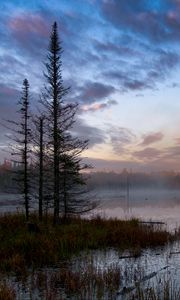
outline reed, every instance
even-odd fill
[[[6,281],[2,281],[4,282],[0,282],[0,300],[12,300],[16,299],[16,295],[15,291],[11,285],[8,285]]]
[[[32,216],[31,223],[34,225],[33,230],[26,224],[24,216],[20,214],[9,214],[0,217],[0,270],[6,272],[13,271],[17,274],[23,274],[28,267],[39,267],[48,266],[56,263],[60,260],[69,258],[74,254],[78,254],[81,250],[96,249],[104,249],[111,247],[122,250],[125,249],[130,249],[135,256],[138,256],[143,248],[164,245],[169,241],[173,240],[179,236],[168,232],[160,226],[149,226],[142,224],[135,219],[126,221],[115,219],[105,219],[98,216],[91,219],[83,219],[75,217],[70,219],[65,223],[60,218],[60,225],[52,226],[52,216],[48,216],[48,221],[39,222],[36,215]]]

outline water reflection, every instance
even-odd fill
[[[165,190],[155,189],[157,190],[148,189],[130,190],[127,194],[127,190],[122,191],[117,189],[113,190],[107,190],[99,190],[95,193],[96,195],[96,199],[100,201],[100,207],[95,211],[104,216],[109,217],[113,217],[126,219],[134,217],[144,220],[162,221],[166,223],[168,228],[173,229],[180,225],[180,190]],[[14,212],[18,210],[23,211],[23,203],[22,196],[17,194],[0,194],[0,212]]]
[[[173,229],[180,225],[180,190],[154,190],[146,189],[144,190],[134,190],[129,193],[129,199],[127,196],[126,191],[122,192],[123,191],[102,191],[97,193],[96,196],[101,202],[101,205],[98,210],[99,213],[108,217],[126,218],[125,219],[134,217],[139,218],[143,220],[147,220],[160,221],[167,223],[168,228]]]

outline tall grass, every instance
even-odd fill
[[[37,225],[38,231],[32,232],[29,230],[23,215],[19,214],[13,215],[8,215],[0,216],[0,270],[6,272],[13,271],[17,274],[24,274],[27,267],[42,267],[56,263],[60,260],[69,258],[73,254],[78,254],[80,251],[88,249],[103,249],[108,247],[112,247],[120,249],[135,249],[134,253],[145,247],[152,247],[166,244],[168,240],[172,240],[176,237],[160,227],[143,225],[136,220],[125,221],[114,219],[103,219],[99,217],[95,217],[89,220],[85,219],[75,218],[68,219],[68,223],[63,223],[53,226],[51,216],[48,217],[48,222],[39,222],[36,216],[33,216],[31,221]]]
[[[90,262],[85,265],[83,269],[75,270],[70,266],[61,267],[57,270],[47,271],[48,270],[34,271],[29,275],[26,283],[19,285],[15,292],[12,287],[5,284],[3,284],[3,290],[0,289],[0,300],[24,299],[24,294],[27,299],[61,300],[67,299],[76,300],[123,300],[180,300],[180,288],[171,280],[164,280],[160,282],[157,279],[157,284],[154,284],[150,281],[144,285],[136,283],[133,289],[129,288],[122,296],[118,292],[123,282],[123,276],[121,268],[118,264],[113,264],[106,268],[99,268]]]
[[[16,295],[15,291],[11,285],[8,285],[6,281],[2,281],[1,283],[0,281],[0,300],[12,300],[16,299]]]
[[[172,280],[165,280],[155,287],[152,286],[147,288],[146,289],[142,287],[138,287],[135,292],[131,295],[129,295],[127,299],[132,300],[179,300],[180,298],[180,287]]]

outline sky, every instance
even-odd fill
[[[65,86],[72,86],[65,100],[79,103],[79,110],[77,116],[77,121],[73,129],[80,137],[89,139],[89,149],[82,155],[94,166],[94,170],[119,171],[125,168],[137,171],[156,171],[171,170],[180,171],[180,45],[180,0],[52,0],[33,0],[29,1],[15,0],[0,0],[0,124],[5,119],[11,119],[16,118],[17,102],[20,96],[22,84],[25,77],[29,79],[32,106],[36,107],[45,81],[43,75],[52,24],[55,20],[58,25],[60,39],[63,47],[62,62],[62,72]],[[0,162],[6,155],[9,131],[1,126],[0,131]]]

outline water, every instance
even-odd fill
[[[0,195],[0,213],[6,213],[13,212],[22,211],[24,210],[23,203],[22,195],[18,194],[14,194],[2,193]]]
[[[134,190],[130,191],[128,198],[127,191],[118,190],[103,190],[94,192],[93,198],[95,198],[101,202],[98,208],[95,212],[108,217],[112,217],[121,218],[125,219],[134,217],[139,218],[143,220],[147,220],[160,221],[165,222],[169,228],[174,228],[180,225],[180,190],[170,190],[158,189],[154,190],[150,189],[144,189]],[[18,210],[24,210],[22,196],[18,194],[0,194],[0,213],[7,212],[14,212]]]
[[[124,287],[134,287],[138,283],[144,288],[151,286],[156,287],[161,294],[162,290],[162,282],[171,280],[176,287],[180,288],[180,242],[176,242],[163,248],[147,249],[143,250],[140,257],[136,259],[132,258],[124,259],[119,258],[123,255],[128,255],[128,252],[122,253],[112,249],[108,249],[107,251],[91,251],[88,253],[82,253],[81,258],[72,258],[72,268],[80,268],[81,264],[84,264],[84,260],[91,261],[95,267],[106,269],[109,266],[117,266],[121,269],[122,279],[119,289],[119,295],[115,295],[117,300],[124,300],[129,299],[129,294],[121,295]],[[130,191],[129,196],[125,190],[124,192],[117,190],[112,191],[106,190],[96,192],[96,199],[101,201],[100,207],[95,212],[107,217],[114,217],[126,219],[133,217],[139,218],[143,220],[161,221],[164,222],[167,229],[172,230],[180,225],[180,191],[176,190],[154,190],[147,189],[143,190],[136,190]],[[0,212],[11,212],[23,209],[21,195],[0,194]],[[19,294],[23,297],[20,299],[31,299],[29,293],[29,289],[28,285],[22,288],[22,285],[18,283]],[[46,269],[46,273],[52,272],[56,272],[56,270]],[[37,297],[39,292],[36,289],[36,299],[41,299],[41,296]]]
[[[164,286],[164,282],[168,282],[178,289],[180,286],[180,246],[179,242],[174,242],[176,243],[159,248],[147,249],[143,250],[140,257],[136,258],[129,258],[121,259],[121,255],[129,255],[128,251],[121,253],[117,250],[109,249],[105,251],[99,250],[92,250],[88,252],[82,252],[79,257],[73,257],[68,263],[72,271],[77,270],[81,274],[88,269],[89,264],[93,265],[95,269],[99,269],[118,268],[120,271],[120,276],[121,278],[118,290],[114,292],[113,298],[106,297],[106,294],[101,299],[106,300],[110,299],[123,300],[129,300],[131,295],[136,292],[136,287],[139,286],[144,289],[150,287],[154,287],[159,295],[161,295]],[[46,268],[35,271],[23,282],[22,281],[18,281],[14,278],[10,279],[15,287],[19,299],[27,300],[34,299],[40,300],[41,299],[48,299],[45,295],[47,294],[47,285],[50,290],[52,283],[52,275],[62,271],[62,267],[54,268]],[[98,298],[66,297],[65,293],[63,298],[59,297],[63,295],[63,288],[62,286],[58,288],[60,294],[56,294],[57,298],[55,297],[50,299],[71,299],[73,300],[78,299],[89,300]],[[130,288],[131,292],[123,292],[124,290]],[[42,285],[44,281],[46,288]],[[163,297],[157,299],[164,299]]]
[[[129,295],[135,291],[135,287],[138,285],[142,288],[155,287],[160,296],[164,285],[164,282],[168,282],[178,289],[180,289],[180,242],[178,241],[164,247],[158,247],[151,249],[146,249],[142,251],[140,257],[136,258],[125,258],[121,259],[122,255],[128,257],[129,253],[128,251],[121,253],[118,251],[111,249],[107,251],[93,251],[88,255],[94,257],[91,259],[96,267],[101,268],[107,268],[111,266],[117,266],[121,269],[122,278],[118,293],[116,299],[119,300],[124,300],[129,299]],[[132,287],[132,292],[128,293],[123,293],[124,288],[129,288]],[[78,265],[82,262],[78,261]],[[88,260],[88,256],[86,259]]]
[[[180,226],[180,190],[159,190],[146,189],[142,190],[134,190],[129,193],[129,198],[125,190],[124,192],[116,190],[114,191],[101,191],[96,193],[96,198],[100,200],[101,204],[98,210],[99,213],[107,217],[113,217],[126,219],[134,217],[143,220],[148,220],[165,222],[167,225],[167,229],[171,230]]]

